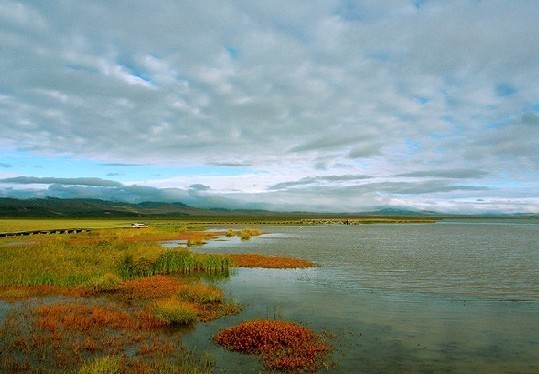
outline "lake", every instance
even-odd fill
[[[327,330],[335,334],[333,359],[337,366],[330,371],[338,373],[363,372],[508,372],[539,373],[539,220],[476,220],[446,220],[433,224],[383,224],[348,226],[263,226],[264,235],[245,242],[235,238],[224,241],[212,241],[197,251],[221,253],[257,253],[305,258],[321,264],[319,268],[286,270],[264,269],[238,269],[233,276],[217,284],[232,298],[246,306],[243,313],[201,325],[185,337],[186,344],[194,348],[209,351],[216,360],[216,371],[243,372],[259,372],[264,369],[257,358],[227,351],[211,343],[211,338],[218,330],[251,318],[281,318],[302,323],[319,332]]]

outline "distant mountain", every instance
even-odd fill
[[[211,215],[211,212],[203,209],[193,208],[181,203],[144,202],[139,204],[131,204],[127,203],[106,201],[97,199],[69,199],[49,198],[41,199],[37,198],[24,200],[9,198],[0,198],[0,217],[145,217],[160,216],[171,217],[202,216]]]
[[[425,211],[412,208],[403,208],[385,207],[381,207],[374,211],[363,213],[362,214],[378,216],[405,217],[413,217],[434,216],[441,214],[436,212],[430,211]]]
[[[436,217],[440,218],[454,216],[430,211],[423,211],[412,208],[381,207],[375,210],[367,212],[347,213],[317,213],[305,211],[297,212],[278,212],[262,210],[234,209],[217,208],[205,209],[192,207],[180,202],[169,203],[165,202],[153,202],[149,201],[135,204],[108,201],[96,199],[71,199],[49,198],[18,199],[12,198],[0,198],[0,218],[31,217],[85,218],[114,217],[248,217],[373,217]],[[538,214],[522,214],[504,215],[500,214],[496,216],[515,217],[538,217]]]

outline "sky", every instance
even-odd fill
[[[0,197],[30,198],[35,197],[89,198],[128,202],[157,201],[180,202],[197,207],[329,212],[361,212],[386,207],[453,213],[539,213],[539,1],[533,0],[362,0],[256,1],[250,0],[142,1],[0,1]]]

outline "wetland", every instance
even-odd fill
[[[98,364],[117,366],[119,371],[186,370],[208,372],[257,372],[265,370],[264,359],[224,349],[213,340],[220,332],[253,320],[284,321],[310,328],[329,344],[315,366],[305,366],[311,370],[327,368],[330,372],[521,372],[539,372],[539,278],[539,224],[537,220],[459,219],[398,225],[381,222],[369,225],[297,224],[256,225],[262,233],[245,240],[239,235],[226,235],[230,225],[221,221],[205,228],[159,223],[160,230],[146,229],[102,231],[46,238],[55,242],[70,241],[74,248],[62,243],[67,253],[78,252],[104,235],[121,236],[121,251],[132,250],[132,261],[127,273],[118,273],[118,265],[126,256],[96,265],[100,256],[87,263],[79,257],[62,253],[62,270],[81,263],[85,271],[69,270],[79,276],[54,278],[51,274],[31,277],[31,265],[24,279],[34,279],[24,286],[4,276],[0,296],[0,320],[3,324],[2,347],[11,347],[11,355],[2,350],[2,367],[30,367],[40,360],[29,352],[45,342],[69,345],[77,357],[56,357],[53,349],[40,347],[39,355],[50,358],[39,369],[49,373],[67,367],[74,371]],[[207,271],[188,271],[172,276],[172,262],[160,257],[166,249],[189,254],[192,259],[213,258]],[[16,238],[17,245],[0,247],[3,253],[22,250],[21,241],[36,240]],[[195,319],[195,323],[172,322],[161,315]],[[187,247],[188,239],[203,238],[206,244]],[[241,267],[232,265],[234,256],[245,259]],[[30,342],[25,346],[10,337],[18,335]],[[159,301],[173,296],[181,303],[169,304]],[[269,265],[281,258],[287,269]],[[179,308],[187,312],[180,317],[170,312]],[[93,266],[101,272],[100,278],[88,270]],[[146,261],[138,262],[141,253],[146,253]],[[42,258],[37,271],[47,263]],[[245,227],[233,226],[234,233]],[[26,252],[36,251],[34,243]],[[4,238],[2,243],[7,243],[14,238]],[[0,263],[6,267],[6,256]]]

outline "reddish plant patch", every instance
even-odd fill
[[[299,268],[315,267],[319,266],[311,261],[287,257],[268,256],[257,254],[227,254],[226,256],[230,258],[235,266],[240,267],[251,267],[274,268]]]
[[[86,331],[93,329],[107,327],[117,329],[127,329],[134,328],[138,325],[133,318],[128,314],[114,307],[105,307],[77,302],[61,302],[42,305],[37,308],[37,312],[39,316],[36,322],[38,327],[52,331],[60,329]]]
[[[330,353],[331,349],[324,340],[315,333],[304,326],[291,322],[276,320],[251,320],[221,331],[214,338],[214,342],[230,350],[250,354],[256,354],[261,356],[266,368],[285,371],[315,371],[323,364],[322,360]]]
[[[134,299],[138,300],[143,299],[148,299],[165,298],[170,297],[178,292],[178,291],[186,284],[177,278],[166,276],[156,275],[158,276],[135,278],[126,280],[121,288],[120,294],[127,299]]]
[[[5,300],[9,302],[34,297],[45,297],[53,295],[72,297],[84,297],[90,295],[92,290],[82,287],[66,287],[43,285],[37,286],[0,286],[0,300]]]

